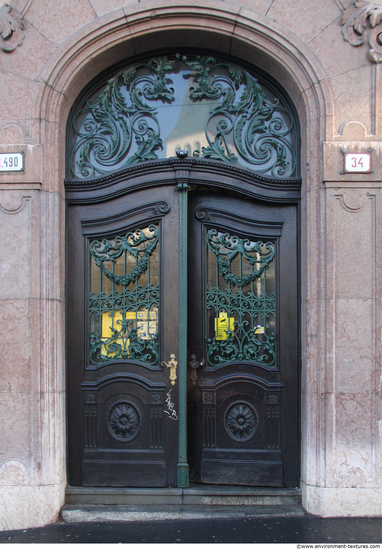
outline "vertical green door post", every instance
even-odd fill
[[[187,461],[187,226],[187,212],[188,192],[189,186],[185,183],[180,182],[176,188],[179,192],[179,281],[179,384],[179,451],[177,469],[177,483],[180,488],[189,486],[189,467]]]

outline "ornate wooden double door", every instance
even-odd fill
[[[191,482],[269,486],[295,486],[299,484],[298,279],[298,202],[284,191],[280,202],[261,196],[261,192],[232,170],[216,184],[195,161],[193,170],[200,175],[179,186],[182,163],[174,167],[163,162],[160,176],[142,172],[137,186],[136,175],[67,190],[67,316],[69,481],[70,485],[124,487],[163,487],[179,485],[179,448],[188,449],[182,467],[188,469]],[[179,342],[187,339],[186,355],[182,363]]]

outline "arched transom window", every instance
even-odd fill
[[[275,87],[237,64],[210,56],[183,55],[177,54],[137,62],[120,70],[110,77],[94,84],[74,109],[69,124],[69,149],[67,175],[68,179],[86,179],[99,177],[136,163],[176,156],[177,150],[186,150],[189,156],[211,159],[245,167],[269,177],[298,177],[298,150],[296,121],[288,102]]]

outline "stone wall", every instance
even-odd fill
[[[26,155],[24,173],[0,173],[0,225],[1,229],[0,330],[4,347],[0,362],[0,529],[28,528],[55,521],[63,504],[66,481],[65,430],[65,280],[64,137],[69,109],[82,89],[97,73],[118,61],[159,47],[207,47],[255,64],[275,77],[292,97],[299,114],[302,132],[301,279],[302,325],[302,484],[304,505],[309,513],[326,516],[380,515],[382,510],[381,415],[381,138],[381,66],[374,62],[380,53],[368,16],[363,34],[357,36],[347,24],[353,10],[343,13],[353,3],[347,0],[244,0],[230,3],[218,0],[162,0],[133,2],[118,0],[11,0],[11,11],[0,8],[3,25],[13,16],[14,32],[0,44],[0,95],[3,101],[0,116],[0,152],[21,151]],[[343,174],[343,152],[360,152],[371,149],[372,174]],[[366,40],[356,47],[351,44],[360,37]],[[345,42],[341,30],[349,33]]]

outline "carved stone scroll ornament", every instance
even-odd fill
[[[21,15],[19,14],[7,4],[2,5],[4,6],[0,6],[0,35],[2,42],[1,49],[8,54],[15,50],[17,46],[21,46],[23,40],[25,36],[24,30],[25,26]]]
[[[352,46],[359,46],[363,44],[367,37],[370,47],[366,57],[373,63],[378,63],[382,62],[382,28],[380,24],[382,20],[382,5],[379,5],[363,1],[357,1],[344,12],[340,23],[342,27],[342,33],[344,40],[349,42]]]

